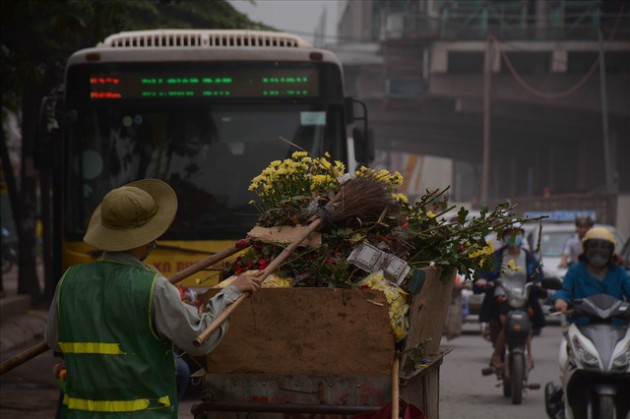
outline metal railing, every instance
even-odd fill
[[[592,0],[582,1],[559,0],[546,2],[547,12],[537,15],[529,9],[530,3],[526,1],[507,1],[497,2],[478,0],[455,1],[451,0],[436,0],[439,4],[437,17],[422,13],[392,12],[386,16],[387,25],[384,35],[386,39],[418,39],[468,40],[485,39],[489,33],[503,40],[597,40],[600,26],[606,34],[616,28],[615,39],[630,40],[630,10],[622,9],[615,12],[604,12],[599,8],[600,2]]]
[[[509,199],[510,204],[515,205],[517,212],[521,215],[530,212],[535,212],[544,211],[549,212],[561,210],[586,210],[595,212],[598,223],[616,225],[617,221],[617,204],[618,194],[594,193],[574,193],[572,194],[564,194],[546,197],[540,196],[518,197]],[[491,199],[488,203],[489,207],[493,207],[500,203],[505,202],[505,199]]]

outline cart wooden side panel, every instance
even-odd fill
[[[455,277],[457,272],[454,270],[450,273],[449,280],[445,282],[440,281],[441,270],[437,268],[430,268],[425,271],[427,275],[421,292],[412,298],[409,310],[409,328],[407,336],[405,340],[405,349],[415,346],[422,342],[426,339],[430,339],[426,346],[426,353],[437,353],[439,350],[441,338],[451,298]]]
[[[356,289],[322,288],[287,288],[283,289],[263,289],[253,297],[248,299],[230,318],[229,330],[220,345],[207,356],[207,371],[216,374],[289,374],[314,375],[389,374],[394,357],[393,335],[388,315],[388,308],[384,294],[379,291]]]

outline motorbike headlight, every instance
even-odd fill
[[[508,299],[510,306],[515,307],[521,307],[525,305],[526,303],[526,297],[520,294],[512,294],[510,295],[509,295]]]
[[[626,351],[619,355],[614,358],[612,362],[612,369],[615,370],[620,370],[622,371],[626,369],[630,364],[630,349],[629,347]]]
[[[578,359],[586,365],[584,366],[593,367],[598,367],[599,363],[598,358],[590,352],[580,343],[578,338],[575,336],[572,342]]]

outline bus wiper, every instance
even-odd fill
[[[186,253],[199,253],[209,255],[213,255],[217,253],[212,251],[195,249],[178,246],[163,245],[158,243],[157,248],[180,251]],[[91,257],[97,258],[101,256],[103,252],[102,250],[92,250],[87,252]]]
[[[185,247],[177,246],[166,245],[160,244],[158,241],[157,248],[158,248],[170,250],[177,250],[186,253],[200,253],[210,255],[216,254],[218,252],[216,252],[205,250],[194,249]]]

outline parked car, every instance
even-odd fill
[[[574,223],[542,223],[542,230],[537,223],[532,223],[526,227],[526,238],[529,244],[530,248],[536,252],[538,249],[539,235],[540,237],[540,248],[537,254],[541,259],[543,267],[543,273],[545,277],[556,277],[562,280],[567,270],[559,267],[562,256],[562,251],[567,239],[576,233],[576,229]],[[615,253],[621,255],[625,240],[617,228],[610,225],[595,224],[595,226],[605,227],[612,232],[615,237],[616,241]]]

